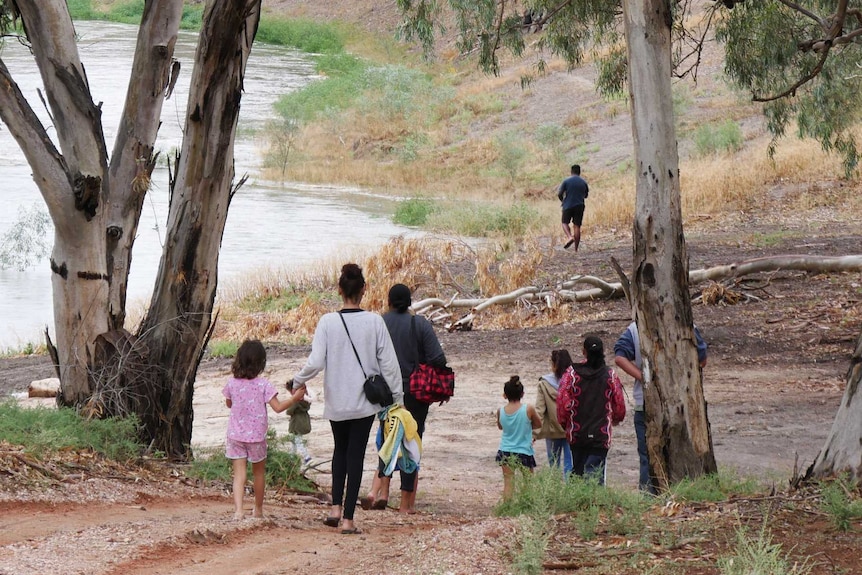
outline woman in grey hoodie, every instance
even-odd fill
[[[534,439],[545,439],[548,461],[551,466],[562,467],[565,478],[572,472],[572,457],[565,431],[557,420],[557,411],[556,402],[559,385],[559,379],[572,364],[571,356],[566,349],[552,350],[551,358],[552,373],[546,374],[539,379],[539,383],[535,407],[542,422],[541,428],[533,431]]]

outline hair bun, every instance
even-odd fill
[[[357,264],[353,263],[348,263],[343,265],[342,270],[342,275],[347,278],[351,279],[361,277],[362,275],[362,270]]]

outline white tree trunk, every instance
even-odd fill
[[[847,374],[847,382],[844,394],[829,435],[824,446],[813,464],[813,474],[817,477],[829,477],[847,472],[857,480],[862,480],[862,332],[860,332],[851,360],[851,364]]]
[[[669,0],[624,0],[623,5],[627,46],[629,83],[636,162],[637,194],[633,239],[633,275],[632,282],[633,314],[638,324],[644,361],[645,404],[647,427],[647,443],[652,473],[661,488],[681,479],[716,471],[716,467],[693,331],[691,303],[688,291],[688,262],[682,225],[678,160],[671,87],[671,6]]]
[[[125,316],[125,294],[132,247],[146,187],[140,175],[145,174],[147,184],[152,166],[152,153],[182,8],[182,0],[150,0],[146,1],[130,87],[110,173],[99,108],[93,101],[77,48],[75,33],[65,0],[21,0],[16,3],[41,75],[59,149],[54,144],[0,59],[0,80],[5,88],[0,96],[0,114],[27,158],[54,225],[55,238],[51,261],[56,341],[53,353],[61,383],[60,402],[68,405],[84,403],[99,384],[89,369],[97,336],[122,327]]]

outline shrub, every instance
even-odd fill
[[[476,237],[503,236],[521,236],[541,224],[541,218],[538,210],[525,203],[517,203],[510,206],[502,206],[498,204],[467,202],[461,202],[456,204],[447,204],[446,208],[435,212],[429,216],[429,225],[434,228],[451,231],[461,235]]]
[[[728,120],[723,123],[718,125],[712,124],[706,124],[699,127],[696,131],[694,136],[696,153],[700,156],[703,156],[726,152],[735,152],[742,148],[743,139],[741,130],[736,122],[732,120]]]
[[[862,518],[862,500],[851,497],[851,482],[848,476],[837,478],[823,487],[822,492],[821,508],[830,518],[833,524],[838,530],[846,532],[852,528],[852,520]]]
[[[805,575],[811,572],[811,568],[806,561],[801,564],[797,563],[791,564],[782,552],[781,545],[772,543],[771,537],[766,528],[766,520],[756,538],[750,538],[745,529],[741,528],[737,531],[737,545],[733,554],[719,559],[718,564],[721,575],[752,575],[756,574],[771,575]]]
[[[421,226],[426,223],[430,215],[437,211],[437,207],[432,201],[425,199],[412,198],[399,202],[397,206],[393,219],[395,223],[406,226]]]

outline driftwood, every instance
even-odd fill
[[[447,300],[439,298],[427,298],[414,303],[413,308],[416,313],[424,315],[432,321],[448,320],[451,316],[448,310],[468,308],[469,312],[456,321],[446,324],[448,331],[471,329],[473,320],[482,311],[494,305],[522,302],[543,302],[551,308],[557,302],[581,302],[625,297],[625,289],[621,282],[611,283],[594,276],[578,275],[552,287],[526,286],[507,293],[484,298],[468,298],[458,299],[457,295]],[[862,272],[862,255],[830,257],[807,255],[786,255],[753,259],[689,272],[690,285],[711,281],[726,280],[757,273],[782,271],[831,272]],[[575,290],[579,285],[593,286],[587,289]]]

